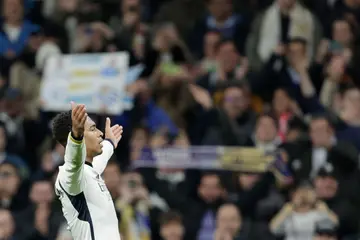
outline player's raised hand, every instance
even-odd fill
[[[117,148],[118,144],[122,137],[123,129],[123,127],[117,124],[113,126],[111,126],[111,122],[110,118],[106,118],[105,134],[105,138],[108,139],[110,139],[113,143],[115,148]]]
[[[74,136],[74,137],[79,138],[83,136],[84,134],[85,123],[88,115],[86,111],[86,108],[84,104],[80,104],[78,105],[73,102],[71,102],[72,114],[71,113],[72,121],[72,132]]]

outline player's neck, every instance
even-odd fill
[[[93,159],[91,158],[87,158],[85,162],[85,164],[90,165],[88,166],[92,166]]]

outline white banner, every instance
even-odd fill
[[[125,89],[127,84],[127,79],[129,60],[129,55],[125,52],[120,52],[116,53],[94,54],[75,54],[53,57],[48,60],[45,67],[40,94],[42,107],[46,111],[64,111],[69,110],[71,101],[87,105],[88,112],[93,113],[104,113],[105,108],[107,114],[120,114],[124,111],[132,107],[132,97],[126,94]]]

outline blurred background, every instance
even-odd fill
[[[274,239],[297,240],[358,240],[360,228],[360,44],[360,0],[45,0],[1,0],[0,62],[0,240],[72,240],[53,189],[58,167],[63,163],[64,148],[52,140],[50,126],[56,111],[44,111],[39,96],[47,59],[64,54],[129,52],[129,67],[142,64],[143,68],[134,81],[126,86],[126,92],[133,97],[133,107],[117,115],[111,115],[112,123],[124,125],[124,135],[103,176],[118,213],[120,231],[124,240],[193,240],[269,240]],[[133,167],[143,150],[165,147],[191,148],[191,146],[227,146],[250,147],[269,152],[281,150],[286,159],[286,167],[290,172],[283,178],[278,178],[277,164],[262,172],[206,171],[199,169],[181,169]],[[103,112],[92,116],[102,130],[105,125],[103,120],[108,116],[105,105]]]

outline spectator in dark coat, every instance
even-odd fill
[[[44,180],[40,180],[33,183],[30,193],[30,197],[31,203],[24,211],[18,213],[16,217],[17,227],[16,226],[17,232],[22,239],[33,240],[40,240],[55,239],[60,226],[65,220],[60,209],[58,202],[54,202],[54,190],[52,184],[52,182]],[[23,224],[25,222],[28,224]]]
[[[224,39],[218,43],[215,49],[216,61],[216,68],[211,71],[207,74],[200,78],[197,82],[198,85],[206,89],[212,94],[216,91],[217,88],[225,83],[232,82],[240,83],[245,81],[245,79],[248,69],[247,61],[241,55],[236,46],[234,41],[230,39]]]
[[[6,161],[11,163],[15,165],[19,168],[20,174],[21,176],[25,178],[28,177],[29,173],[29,170],[26,164],[23,159],[18,156],[14,154],[9,154],[6,149],[6,148],[8,144],[7,139],[6,130],[4,125],[0,123],[0,163],[2,163]]]
[[[318,116],[313,118],[310,124],[310,129],[311,147],[307,148],[298,158],[290,160],[290,164],[294,174],[295,180],[298,182],[305,180],[314,178],[322,167],[326,167],[333,168],[340,182],[340,186],[343,186],[342,190],[345,190],[349,176],[353,176],[357,174],[358,158],[358,152],[355,147],[348,143],[336,140],[334,127],[328,119],[324,116]],[[351,192],[350,188],[348,192]]]
[[[256,120],[256,114],[250,107],[250,98],[249,93],[244,85],[233,83],[235,84],[230,84],[225,87],[224,93],[220,108],[213,108],[207,111],[199,127],[203,127],[204,134],[200,134],[203,136],[202,143],[206,145],[218,145],[247,146],[252,145],[250,139],[255,128]]]
[[[19,211],[24,209],[27,205],[27,196],[28,186],[27,182],[22,180],[18,167],[14,164],[6,161],[0,164],[0,204],[1,208],[9,209],[11,211]]]
[[[358,215],[356,211],[356,207],[352,204],[351,199],[346,198],[342,197],[338,194],[338,190],[339,184],[334,173],[333,169],[324,167],[320,170],[318,174],[313,181],[314,185],[314,189],[319,199],[324,201],[333,212],[338,216],[339,220],[338,237],[342,239],[348,236],[355,236],[358,231]],[[356,182],[353,183],[356,184]]]
[[[284,88],[290,90],[289,93],[299,105],[302,108],[306,109],[302,94],[300,92],[302,79],[306,77],[310,79],[317,79],[319,75],[318,67],[307,66],[307,59],[308,43],[303,38],[293,38],[286,44],[277,46],[273,53],[259,73],[249,80],[249,83],[253,92],[261,96],[266,100],[270,100],[277,88]]]
[[[351,84],[344,87],[341,92],[342,108],[342,112],[340,113],[340,117],[339,121],[337,125],[337,137],[341,140],[345,141],[350,142],[360,151],[360,88]]]
[[[189,44],[192,51],[196,53],[197,57],[201,58],[203,56],[202,47],[201,47],[203,43],[205,34],[210,31],[215,31],[220,32],[223,37],[228,39],[232,39],[236,45],[240,53],[244,53],[244,47],[246,39],[249,29],[249,23],[248,23],[245,15],[238,15],[233,12],[233,5],[231,0],[208,0],[207,3],[209,14],[205,17],[199,20],[195,26],[190,39]]]
[[[283,198],[277,191],[274,187],[275,185],[275,178],[271,171],[263,174],[257,173],[241,173],[236,175],[237,177],[235,184],[237,191],[229,193],[229,199],[240,207],[241,213],[243,218],[248,219],[262,221],[270,221],[273,216],[281,207],[284,202]]]
[[[4,123],[8,139],[8,144],[7,148],[8,152],[17,154],[24,159],[31,170],[35,170],[37,167],[37,150],[48,133],[48,125],[38,120],[32,120],[28,118],[24,109],[24,97],[20,90],[10,88],[5,91],[4,110],[0,112],[0,121]]]
[[[244,224],[244,232],[248,228],[252,229],[249,234],[254,238],[254,228],[256,228],[256,239],[262,240],[270,239],[271,234],[268,229],[268,223],[281,207],[284,202],[283,198],[275,187],[275,178],[271,171],[263,174],[255,173],[241,173],[237,175],[236,184],[237,191],[229,193],[229,199],[239,208]]]
[[[182,195],[168,188],[165,181],[159,181],[154,190],[159,194],[159,196],[166,200],[170,208],[175,209],[183,213],[184,219],[184,224],[186,231],[184,239],[190,240],[201,239],[208,239],[212,237],[215,231],[215,223],[216,213],[219,207],[224,201],[224,189],[221,184],[219,176],[214,173],[207,173],[202,176],[197,192],[198,197],[196,199],[192,199],[187,196]]]

